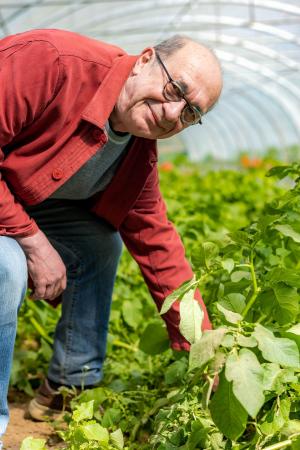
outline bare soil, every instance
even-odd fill
[[[10,403],[10,422],[6,433],[4,437],[4,450],[20,450],[21,444],[24,438],[31,436],[35,438],[41,438],[46,440],[48,448],[52,450],[61,449],[63,445],[50,423],[33,421],[26,417],[26,407],[28,400],[27,398],[19,398],[18,402]]]

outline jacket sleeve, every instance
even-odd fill
[[[19,133],[41,115],[54,96],[59,73],[58,55],[56,49],[50,44],[44,41],[30,41],[13,43],[4,38],[0,43],[0,84],[1,88],[0,101],[0,235],[15,236],[21,237],[35,234],[38,229],[37,225],[27,214],[7,184],[5,178],[5,171],[1,169],[7,152],[12,153],[9,157],[13,158],[13,149]]]
[[[154,166],[153,170],[148,179],[141,194],[121,226],[120,231],[123,241],[138,264],[151,294],[160,310],[164,299],[184,282],[192,278],[193,273],[189,264],[185,257],[184,247],[179,236],[171,222],[167,218],[165,204],[160,193],[158,179],[157,166]],[[171,341],[172,348],[178,350],[182,349],[189,350],[189,345],[180,333],[178,327],[180,318],[179,311],[179,303],[177,300],[173,306],[163,317],[166,323]],[[212,329],[207,312],[199,291],[194,296],[200,303],[204,312],[203,329]]]

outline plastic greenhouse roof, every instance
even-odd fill
[[[204,125],[191,127],[181,135],[192,159],[199,159],[208,154],[225,159],[242,150],[259,153],[272,146],[281,147],[283,160],[286,155],[285,150],[290,146],[300,144],[300,0],[277,1],[265,0],[158,0],[120,1],[78,0],[0,0],[0,23],[2,36],[34,28],[59,28],[71,30],[113,43],[122,47],[130,53],[138,53],[143,49],[177,33],[189,36],[215,49],[223,67],[224,77],[224,91],[218,104],[204,119]]]

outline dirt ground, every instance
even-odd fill
[[[27,399],[17,403],[10,403],[10,421],[4,440],[4,450],[19,450],[23,439],[26,437],[31,436],[35,438],[42,438],[47,440],[47,448],[52,450],[61,449],[63,444],[61,442],[50,424],[41,422],[35,422],[26,418],[26,409]]]

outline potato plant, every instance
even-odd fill
[[[171,218],[182,236],[196,276],[166,299],[161,313],[165,312],[176,298],[180,299],[182,333],[191,344],[190,354],[170,351],[165,328],[150,299],[136,265],[125,251],[122,259],[115,290],[104,380],[99,387],[84,392],[72,402],[73,413],[64,417],[68,428],[60,433],[68,450],[95,449],[222,450],[253,450],[300,449],[299,348],[300,344],[299,303],[300,225],[299,164],[272,168],[266,178],[264,169],[208,171],[200,172],[200,168],[185,164],[179,169],[161,173],[161,181]],[[43,374],[52,344],[54,324],[59,311],[50,310],[48,306],[26,302],[22,312],[13,376],[14,384],[30,393]],[[194,291],[198,286],[201,290],[214,325],[214,330],[201,333],[202,312],[194,298]],[[46,443],[28,439],[25,449],[44,449]],[[216,391],[217,376],[220,383]]]
[[[189,359],[189,369],[198,380],[199,373],[206,373],[209,379],[204,395],[204,407],[208,409],[213,423],[225,437],[235,443],[232,448],[239,449],[250,448],[257,449],[298,448],[300,441],[299,375],[300,371],[299,346],[300,342],[299,297],[300,280],[299,276],[300,208],[299,185],[300,167],[296,164],[290,167],[278,167],[271,170],[268,175],[282,177],[289,175],[296,179],[294,187],[265,207],[255,222],[240,230],[229,233],[225,240],[213,242],[204,242],[193,252],[192,256],[196,277],[167,298],[162,308],[162,313],[166,312],[176,298],[180,298],[181,321],[180,326],[181,332],[191,344]],[[201,335],[198,324],[201,319],[201,310],[194,298],[195,289],[204,285],[207,298],[212,293],[213,309],[218,327]],[[219,373],[220,381],[217,391],[211,398],[213,380]],[[189,448],[197,448],[188,444],[190,439],[195,444],[197,439],[191,427],[191,433],[185,445]],[[219,448],[226,448],[224,440],[218,444]],[[159,445],[160,450],[170,447]],[[202,434],[198,443],[203,442]]]

